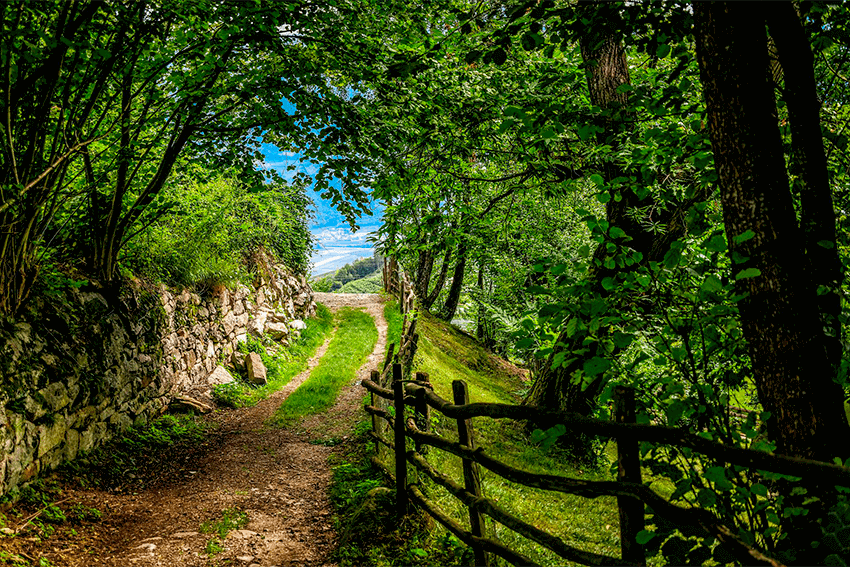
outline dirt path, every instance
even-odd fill
[[[380,296],[363,294],[317,294],[316,299],[335,311],[344,306],[362,308],[374,318],[380,335],[374,351],[359,372],[358,379],[343,390],[335,406],[326,413],[308,418],[295,430],[268,428],[262,426],[283,400],[307,378],[309,369],[293,379],[289,385],[253,408],[220,412],[211,417],[222,425],[219,440],[206,453],[193,455],[181,468],[180,478],[170,478],[156,488],[129,495],[81,491],[75,495],[105,512],[93,537],[103,543],[100,549],[86,556],[75,550],[59,550],[57,566],[189,566],[229,565],[250,567],[331,566],[329,558],[336,541],[327,491],[331,476],[328,458],[333,449],[310,440],[347,439],[360,416],[363,395],[358,381],[383,360],[387,328]],[[199,533],[203,521],[221,519],[224,511],[235,507],[247,513],[249,521],[241,530],[231,531],[222,543],[223,550],[212,556],[205,551],[212,535]],[[327,349],[327,341],[309,364],[312,369]]]

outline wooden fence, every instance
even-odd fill
[[[639,447],[640,441],[691,448],[721,462],[787,475],[814,478],[823,484],[850,486],[850,469],[823,462],[777,455],[724,445],[676,428],[635,423],[635,403],[633,389],[617,386],[614,402],[614,421],[606,421],[519,405],[469,402],[466,384],[460,380],[453,383],[453,401],[446,400],[433,393],[426,374],[417,373],[414,380],[404,380],[401,365],[393,365],[390,388],[381,385],[381,373],[374,371],[371,379],[361,383],[371,394],[371,403],[364,408],[372,416],[373,428],[371,434],[378,448],[374,463],[395,480],[397,492],[397,513],[406,514],[411,500],[473,549],[477,565],[490,565],[489,554],[494,554],[516,565],[537,565],[533,561],[484,534],[483,519],[485,515],[546,548],[566,560],[586,565],[645,565],[643,547],[636,542],[636,534],[644,528],[644,505],[650,506],[655,513],[683,529],[716,538],[733,557],[747,565],[781,565],[744,542],[707,510],[696,508],[685,508],[668,501],[641,482]],[[487,454],[484,447],[476,447],[471,419],[479,417],[527,421],[541,427],[563,424],[572,432],[616,439],[618,448],[618,477],[616,481],[594,481],[526,472],[500,462]],[[528,486],[592,498],[608,495],[617,497],[620,516],[621,557],[611,557],[581,550],[509,513],[493,501],[483,497],[478,470],[481,466],[510,481]],[[408,483],[407,476],[408,464],[456,497],[468,508],[471,530],[466,530],[428,499],[416,483]],[[430,466],[424,456],[428,447],[445,451],[462,458],[464,482],[462,486]],[[431,409],[457,421],[458,442],[450,441],[429,432]],[[390,472],[380,459],[383,446],[395,453],[395,470]],[[393,403],[394,416],[388,410],[386,402]],[[385,436],[383,431],[392,431],[392,436]]]
[[[404,377],[408,378],[412,367],[414,357],[418,346],[419,336],[416,332],[417,314],[415,307],[416,298],[411,284],[404,271],[399,268],[397,261],[393,258],[384,258],[383,279],[385,291],[395,296],[398,301],[400,311],[403,315],[401,339],[396,351],[396,343],[390,343],[387,350],[386,357],[382,370],[380,383],[386,383],[388,374],[394,362],[402,365]]]

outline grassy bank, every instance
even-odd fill
[[[307,381],[288,397],[278,409],[271,420],[274,425],[283,426],[290,425],[304,416],[322,412],[333,405],[342,387],[353,380],[357,371],[372,351],[377,340],[378,334],[373,319],[365,313],[348,308],[344,308],[336,314],[337,329],[327,351],[319,363],[312,371]]]
[[[588,551],[619,556],[619,532],[616,499],[609,497],[589,499],[516,485],[482,468],[481,475],[484,496],[492,499],[513,514],[540,528]],[[445,399],[452,400],[452,380],[463,380],[467,382],[471,402],[518,403],[528,386],[524,375],[512,366],[486,352],[470,337],[436,319],[426,316],[419,320],[420,345],[414,366],[416,370],[428,372],[436,393]],[[508,465],[534,473],[568,476],[585,480],[611,480],[610,470],[594,470],[572,464],[569,456],[555,448],[545,449],[529,440],[529,433],[517,422],[477,418],[474,422],[476,444]],[[564,565],[564,560],[534,543],[487,519],[487,533],[542,565]],[[427,457],[433,466],[462,484],[463,478],[460,458],[433,449]],[[430,496],[463,525],[468,525],[467,509],[460,506],[456,499],[439,487],[429,486]],[[433,425],[436,432],[446,438],[457,439],[455,422],[441,415]]]

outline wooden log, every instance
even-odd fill
[[[637,498],[625,496],[617,496],[620,531],[622,560],[634,565],[646,565],[644,547],[636,541],[636,536],[645,527],[644,504]],[[633,439],[617,439],[618,457],[618,481],[638,484],[642,483],[640,466],[639,447],[638,441]],[[614,418],[617,423],[636,423],[636,409],[634,389],[621,386],[616,386],[613,393],[614,407]]]
[[[371,456],[371,463],[379,470],[385,475],[385,477],[392,481],[394,480],[393,474],[385,464],[374,456]]]
[[[391,363],[393,358],[394,350],[396,346],[396,343],[389,343],[385,359],[383,366],[383,369],[386,369]],[[381,380],[372,380],[379,384]]]
[[[445,514],[440,511],[438,507],[424,496],[417,486],[410,486],[410,492],[411,500],[455,535],[459,539],[474,549],[477,546],[501,557],[514,565],[519,565],[527,567],[541,567],[539,564],[520,554],[515,552],[499,542],[491,539],[478,537],[463,529],[463,527]]]
[[[714,537],[734,556],[743,563],[749,565],[771,565],[775,567],[782,567],[781,563],[767,557],[760,551],[751,547],[725,526],[719,523],[710,511],[694,508],[683,508],[669,502],[645,485],[615,481],[588,481],[553,475],[534,474],[511,467],[490,457],[480,448],[472,449],[429,433],[424,433],[409,429],[407,433],[413,440],[436,447],[463,458],[472,460],[508,480],[527,486],[573,494],[589,498],[595,498],[601,496],[628,496],[640,499],[657,513],[672,523],[705,533],[708,537]]]
[[[586,565],[601,566],[623,566],[631,564],[616,558],[584,551],[566,544],[561,539],[519,519],[503,509],[490,499],[475,496],[444,474],[436,470],[421,456],[412,452],[407,452],[408,462],[413,464],[427,476],[450,492],[468,507],[477,509],[527,538],[549,549],[565,559]]]
[[[462,463],[465,489],[477,498],[481,496],[480,476],[477,464],[473,461],[463,458]],[[470,420],[458,419],[457,423],[459,443],[471,449],[475,448],[473,427]],[[483,537],[485,533],[484,518],[476,508],[472,507],[469,511],[471,533],[477,537]],[[468,389],[466,383],[460,380],[455,380],[452,384],[454,403],[458,405],[465,405],[469,403]],[[473,546],[475,557],[475,564],[489,567],[490,563],[487,555],[480,546]]]
[[[381,398],[392,400],[393,398],[393,391],[390,389],[384,388],[380,386],[376,383],[370,380],[362,380],[360,384],[370,392],[375,394]]]
[[[415,412],[416,426],[419,431],[430,432],[430,407],[427,403],[424,396],[427,386],[416,391],[414,395],[415,401]],[[427,373],[416,372],[415,377],[416,381],[420,384],[429,384],[428,379],[429,377]],[[416,452],[424,455],[427,454],[428,447],[420,443],[416,443],[415,448]]]
[[[371,417],[373,434],[380,439],[382,436],[382,431],[383,427],[378,416],[373,414]],[[375,449],[375,455],[379,460],[382,454],[381,443],[376,440]],[[374,392],[370,392],[370,402],[372,406],[376,406],[377,402],[380,398]],[[371,370],[371,378],[373,382],[380,379],[380,373],[376,370]]]
[[[607,438],[624,438],[690,448],[716,460],[752,469],[803,477],[808,476],[823,485],[837,485],[850,487],[850,468],[830,463],[769,453],[727,445],[692,434],[685,430],[664,426],[641,424],[622,424],[609,421],[585,417],[570,413],[545,411],[533,406],[490,403],[473,403],[462,406],[453,405],[432,392],[426,392],[425,397],[429,405],[452,419],[479,417],[505,418],[531,422],[546,428],[563,423],[567,428],[576,432]]]
[[[407,476],[406,452],[405,447],[404,395],[404,384],[401,379],[401,365],[393,365],[393,376],[394,380],[392,384],[395,411],[394,428],[396,487],[396,512],[399,517],[405,516],[408,511]]]
[[[384,438],[379,436],[373,432],[369,431],[368,434],[376,443],[380,443],[388,448],[392,451],[394,451],[395,447],[394,443]]]

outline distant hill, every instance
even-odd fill
[[[383,259],[380,255],[376,254],[371,257],[358,260],[320,278],[315,279],[312,283],[313,290],[321,292],[356,293],[378,293],[381,287]]]

